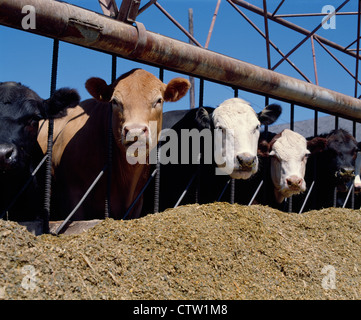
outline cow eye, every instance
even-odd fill
[[[31,116],[23,118],[23,123],[27,126],[36,126],[41,119],[41,117],[37,115],[32,115],[34,116]]]
[[[310,153],[306,153],[303,158],[303,161],[307,160],[310,156]]]
[[[116,108],[121,110],[122,112],[123,108],[123,104],[119,101],[115,99],[112,99],[111,101],[113,109],[114,108]]]
[[[157,107],[157,106],[162,104],[163,101],[162,98],[160,98],[154,103],[153,108]]]
[[[260,125],[259,124],[253,129],[253,133],[255,133],[260,130]]]

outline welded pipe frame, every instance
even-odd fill
[[[220,83],[277,99],[287,101],[328,113],[361,122],[361,101],[350,96],[324,88],[269,70],[211,51],[180,41],[147,31],[145,33],[147,39],[140,39],[142,43],[142,51],[137,48],[135,56],[133,50],[137,47],[138,39],[138,31],[136,27],[110,18],[100,14],[62,2],[43,0],[1,0],[0,24],[14,28],[22,29],[22,20],[26,14],[22,14],[22,9],[26,4],[35,7],[36,17],[36,29],[24,30],[34,33],[78,45],[127,58],[131,58],[140,62],[166,68],[178,72]]]

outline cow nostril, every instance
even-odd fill
[[[288,178],[287,177],[286,182],[289,187],[300,187],[302,184],[303,180],[302,178],[290,177],[292,178]]]
[[[12,149],[8,151],[5,155],[5,159],[7,160],[11,160],[12,157],[14,153],[14,149],[12,147]]]
[[[6,166],[11,165],[16,159],[16,155],[17,153],[15,147],[11,145],[0,145],[0,163],[3,167],[4,165]]]
[[[144,126],[142,130],[143,130],[143,132],[147,137],[148,133],[148,127]]]
[[[352,168],[340,168],[340,176],[343,177],[343,176],[347,177],[351,177],[355,176],[355,170]]]
[[[255,157],[249,154],[241,154],[236,156],[237,160],[240,166],[251,167],[253,166],[255,161]]]

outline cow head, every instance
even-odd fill
[[[45,119],[61,117],[65,115],[67,108],[76,106],[79,102],[79,94],[73,89],[69,89],[65,88],[57,90],[49,99],[45,100],[41,99],[35,92],[19,83],[13,82],[2,82],[0,88],[0,175],[9,174],[15,172],[19,173],[24,171],[29,172],[34,149],[37,143],[37,137],[39,122],[40,119]]]
[[[332,130],[325,138],[326,140],[326,145],[319,160],[323,170],[326,170],[329,182],[336,186],[339,192],[346,192],[355,176],[355,161],[357,156],[358,146],[357,142],[353,136],[343,129]]]
[[[237,98],[233,98],[225,101],[221,104],[210,114],[203,108],[199,108],[197,115],[197,120],[200,127],[207,128],[214,128],[223,131],[222,153],[225,157],[227,163],[231,163],[233,167],[230,177],[237,179],[247,179],[257,172],[258,168],[257,147],[260,134],[260,127],[262,124],[267,125],[274,123],[281,113],[281,106],[273,104],[266,107],[257,114],[247,101]],[[233,142],[231,149],[227,151],[227,147],[226,138]]]
[[[105,81],[99,78],[90,78],[86,83],[86,88],[91,95],[97,100],[112,103],[113,117],[113,132],[117,145],[126,149],[138,140],[146,141],[147,150],[149,153],[149,145],[156,146],[156,141],[152,144],[152,138],[158,139],[162,126],[162,110],[164,101],[171,102],[177,101],[185,95],[190,87],[190,82],[182,78],[176,78],[165,84],[152,74],[142,69],[134,69],[118,78],[113,84],[107,85]],[[156,121],[156,134],[150,130],[150,121]]]
[[[304,179],[307,159],[311,152],[316,152],[320,150],[324,147],[324,141],[317,138],[307,143],[305,138],[299,134],[288,129],[286,129],[274,136],[270,142],[261,139],[259,145],[259,155],[263,157],[271,157],[270,164],[270,169],[271,177],[274,188],[274,192],[277,203],[282,203],[284,199],[302,192],[306,191],[306,184]]]

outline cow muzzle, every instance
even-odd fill
[[[355,177],[355,173],[354,168],[350,167],[344,167],[346,168],[342,168],[335,173],[336,178],[346,181],[349,181]]]
[[[256,165],[257,165],[257,157],[252,155],[248,153],[242,153],[236,156],[239,167],[238,170],[249,172],[254,170]]]
[[[18,153],[16,148],[14,145],[10,144],[1,144],[0,147],[0,170],[1,172],[5,172],[10,169],[15,165],[17,161],[17,157]]]
[[[296,192],[300,192],[304,191],[303,188],[304,183],[304,179],[295,175],[293,175],[286,178],[286,184],[289,190]]]
[[[124,125],[122,132],[122,141],[125,146],[128,146],[138,141],[140,142],[141,141],[146,143],[147,145],[149,142],[149,130],[148,126],[144,125],[132,124],[130,125]]]

